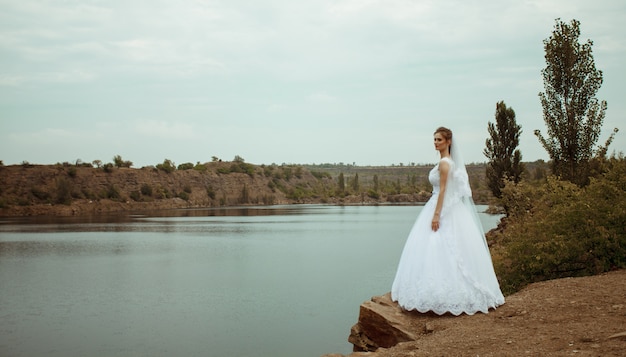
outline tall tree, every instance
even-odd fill
[[[343,194],[345,191],[345,183],[344,174],[342,173],[340,173],[338,177],[338,185],[340,193]]]
[[[557,18],[552,36],[544,40],[546,66],[542,71],[545,92],[539,93],[548,135],[544,137],[539,130],[535,130],[535,134],[551,158],[553,173],[564,179],[582,186],[589,182],[589,164],[595,153],[602,153],[603,148],[593,149],[599,137],[607,106],[606,101],[600,101],[595,97],[603,81],[602,71],[596,69],[592,51],[593,42],[589,40],[584,44],[579,43],[580,23],[574,19],[568,24]],[[615,131],[607,141],[608,146]]]
[[[516,183],[520,181],[525,167],[521,161],[522,157],[520,150],[516,149],[519,144],[520,135],[522,131],[521,126],[517,124],[514,110],[506,105],[503,100],[496,104],[495,119],[495,124],[488,121],[488,130],[490,137],[486,141],[486,146],[483,152],[489,161],[486,168],[486,175],[489,187],[494,196],[501,198],[501,190],[504,186],[507,179]]]

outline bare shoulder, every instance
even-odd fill
[[[450,171],[449,170],[452,162],[450,158],[446,157],[445,157],[441,159],[438,165],[439,167],[439,171],[444,172]]]

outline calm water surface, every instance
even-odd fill
[[[351,326],[357,321],[359,304],[372,296],[388,293],[404,242],[421,206],[352,206],[299,205],[263,207],[164,211],[147,214],[68,218],[0,219],[0,356],[317,356],[333,352],[348,354],[352,350],[347,340]],[[500,217],[481,214],[485,229],[494,228]]]

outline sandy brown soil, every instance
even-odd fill
[[[415,356],[626,356],[626,269],[591,277],[569,278],[536,283],[507,298],[505,305],[488,314],[464,315],[458,317],[415,314],[415,328],[421,334],[417,341],[401,343],[389,349],[380,349],[373,353],[354,353],[353,355],[384,357]]]

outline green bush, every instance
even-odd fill
[[[145,183],[141,186],[140,190],[141,194],[147,196],[152,196],[153,192],[153,190],[151,186],[149,184]]]
[[[90,190],[86,188],[82,188],[81,190],[83,197],[84,197],[90,200],[94,200],[98,199],[98,196]]]
[[[75,166],[70,166],[72,167],[68,167],[67,172],[70,177],[75,178],[77,175],[77,170]]]
[[[156,190],[155,194],[155,198],[160,199],[164,199],[171,198],[172,196],[170,192],[167,188],[161,186]]]
[[[262,166],[263,170],[263,175],[266,177],[271,177],[272,173],[274,169],[274,166],[270,166],[272,165],[268,166]]]
[[[215,199],[216,195],[216,193],[212,186],[210,185],[209,184],[206,188],[206,190],[207,194],[210,199]]]
[[[165,159],[163,163],[155,165],[158,170],[166,171],[164,172],[170,173],[176,170],[176,168],[175,163],[168,159]]]
[[[379,199],[380,198],[380,194],[376,191],[372,189],[369,189],[367,195],[371,198],[375,199]]]
[[[194,164],[190,162],[186,163],[185,163],[178,165],[177,169],[180,170],[189,170],[194,168]]]
[[[251,164],[248,164],[242,161],[238,161],[240,162],[233,162],[230,167],[228,173],[244,173],[250,175],[248,176],[253,176],[255,172],[255,166]],[[221,172],[218,168],[218,172],[222,173],[224,172]]]
[[[565,277],[591,275],[626,267],[626,161],[622,158],[617,159],[613,158],[606,173],[600,177],[591,180],[589,186],[582,188],[566,181],[560,181],[550,176],[544,184],[536,187],[522,184],[514,185],[507,183],[503,192],[503,198],[510,203],[509,217],[504,220],[504,228],[489,235],[490,240],[496,242],[492,247],[495,268],[505,293],[512,293],[532,282]]]
[[[114,165],[119,168],[126,167],[124,168],[129,168],[134,164],[130,161],[124,161],[120,155],[116,155],[113,159],[114,161]]]
[[[141,195],[140,191],[135,190],[130,193],[130,198],[134,200],[135,201],[140,201],[141,199]]]
[[[114,184],[110,184],[107,189],[106,194],[106,198],[113,200],[121,200],[121,194],[119,190]]]
[[[192,168],[195,170],[201,172],[206,172],[208,168],[207,165],[203,164],[200,164],[199,162]]]
[[[56,191],[56,198],[55,203],[69,205],[72,200],[71,192],[72,194],[72,186],[70,181],[63,177],[57,179],[56,186],[57,190]]]
[[[316,178],[320,180],[323,179],[332,179],[332,178],[331,174],[327,172],[313,171],[310,173]]]

